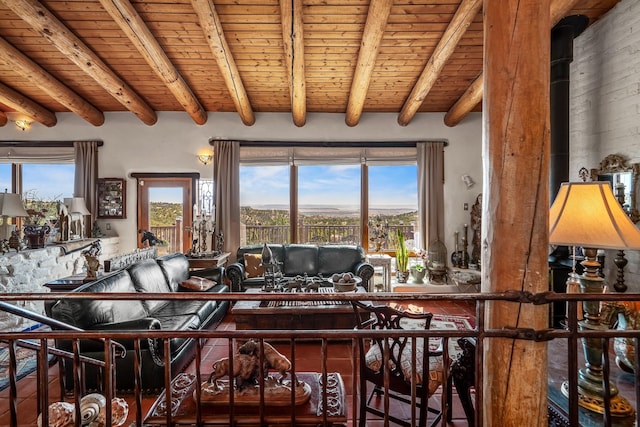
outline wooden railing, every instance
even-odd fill
[[[360,239],[361,229],[359,225],[314,225],[300,224],[298,228],[299,243],[316,244],[338,244],[361,245]],[[289,225],[245,225],[242,243],[247,245],[260,244],[267,242],[274,243],[290,243]],[[381,250],[393,250],[395,246],[395,242],[396,230],[401,229],[406,239],[414,239],[415,226],[411,225],[389,226],[389,236],[383,244]],[[369,247],[371,242],[367,242],[363,247]]]
[[[619,302],[627,300],[640,301],[640,294],[557,294],[553,293],[535,294],[514,291],[503,293],[449,294],[367,293],[366,300],[381,304],[390,302],[407,303],[450,301],[473,301],[476,305],[477,327],[472,330],[403,330],[402,336],[429,337],[443,337],[445,349],[449,340],[464,336],[477,339],[475,358],[475,384],[483,384],[484,349],[488,341],[497,338],[546,342],[563,341],[567,346],[564,368],[569,396],[566,400],[566,414],[569,426],[578,426],[585,412],[577,404],[578,368],[583,366],[580,359],[582,338],[597,339],[603,344],[603,381],[605,390],[609,389],[609,374],[612,370],[609,355],[612,339],[616,337],[630,338],[635,344],[636,354],[640,343],[640,330],[591,329],[579,327],[577,319],[577,306],[582,300]],[[338,339],[354,342],[358,337],[385,337],[401,335],[396,331],[357,331],[347,330],[311,330],[251,330],[151,331],[122,332],[108,331],[0,332],[0,340],[12,346],[21,344],[19,340],[34,339],[42,345],[52,339],[102,339],[108,342],[154,338],[162,340],[166,349],[170,338],[197,338],[195,372],[196,378],[206,378],[209,367],[201,367],[202,345],[203,339],[223,340],[232,356],[232,341],[253,338],[264,340],[289,340],[292,355],[300,342],[310,339],[318,340],[321,350],[318,354],[318,372],[327,375],[327,342]],[[516,304],[550,304],[554,302],[565,302],[568,306],[568,319],[567,329],[551,329],[535,330],[504,327],[497,329],[487,329],[484,322],[488,301],[499,301]],[[139,294],[117,294],[70,293],[66,294],[1,294],[0,301],[8,302],[52,300],[56,298],[122,300],[143,300],[148,296]],[[363,296],[358,294],[265,294],[250,295],[255,300],[345,301],[358,300]],[[38,356],[38,399],[41,409],[57,399],[49,395],[48,386],[51,373],[46,366],[46,357]],[[0,404],[10,404],[9,425],[17,425],[16,402],[25,397],[21,393],[23,389],[17,386],[14,361],[9,367],[10,394],[9,399],[0,400]],[[217,299],[235,302],[248,298],[244,293],[215,294],[201,293],[157,294],[158,299]],[[475,387],[475,419],[482,425],[484,400],[483,387]],[[144,415],[141,397],[136,394],[132,408],[136,425],[141,426]],[[445,362],[442,410],[446,413],[449,409],[446,390],[448,370]],[[352,375],[353,409],[358,407],[358,375]],[[598,425],[612,426],[612,415],[606,411],[604,415],[594,415],[601,418]],[[172,378],[177,374],[166,368],[164,381],[168,391]],[[637,381],[634,387],[636,400],[630,399],[634,407],[640,396],[640,385]],[[195,411],[193,425],[204,425],[200,412]],[[112,354],[106,353],[105,365],[114,367]],[[166,425],[173,425],[172,413],[166,413]],[[228,422],[233,425],[235,411],[231,410]],[[291,424],[296,424],[296,415],[291,412]],[[531,393],[545,394],[545,390],[531,390]],[[78,346],[74,346],[74,358],[78,358]],[[106,390],[106,397],[109,402],[113,394]],[[354,353],[351,360],[352,366],[357,366]],[[133,357],[140,359],[139,346]],[[640,414],[636,410],[635,423],[639,422]],[[349,418],[356,418],[358,412],[354,410]],[[605,408],[610,396],[605,392]],[[262,421],[261,414],[256,420],[260,425]],[[0,304],[0,312],[7,305]],[[8,408],[0,408],[0,412],[5,412]],[[61,399],[69,398],[62,393]],[[12,316],[17,309],[11,309]],[[293,371],[296,362],[293,357]]]
[[[360,225],[312,225],[300,224],[298,228],[299,243],[316,244],[337,244],[360,245],[367,247],[372,246],[371,241],[363,245],[360,241]],[[243,245],[261,244],[266,242],[273,243],[290,243],[290,226],[286,225],[244,225],[241,240]],[[178,222],[172,226],[152,226],[150,231],[159,239],[168,243],[158,252],[165,253],[180,252],[179,243],[182,236],[179,232],[182,222]],[[398,229],[402,231],[406,239],[414,239],[415,225],[398,225],[389,227],[389,236],[383,243],[381,250],[394,250],[396,242],[395,236]]]

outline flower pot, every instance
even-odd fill
[[[409,271],[396,271],[396,278],[398,283],[407,283],[407,281],[409,277]]]
[[[421,284],[423,283],[426,271],[426,269],[425,268],[417,269],[415,266],[410,268],[412,269],[410,270],[412,279],[414,283]]]

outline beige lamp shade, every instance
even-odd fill
[[[579,246],[590,248],[615,249],[640,249],[640,232],[631,221],[616,199],[608,182],[578,182],[574,183],[563,183],[550,210],[549,223],[549,243],[558,245]]]
[[[83,215],[90,215],[90,213],[86,206],[85,198],[81,197],[75,197],[71,198],[64,198],[64,203],[67,207],[69,213],[75,213]]]
[[[8,193],[5,189],[5,193],[0,193],[0,216],[5,217],[25,217],[29,216],[25,209],[20,195],[15,193]]]

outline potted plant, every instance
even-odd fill
[[[397,231],[396,264],[396,275],[398,283],[406,283],[409,275],[408,266],[409,252],[405,244],[405,239],[402,232],[399,228]]]
[[[417,265],[413,265],[410,269],[411,274],[414,283],[423,283],[424,278],[425,276],[426,270],[424,266],[420,264],[415,264]]]

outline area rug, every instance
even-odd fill
[[[37,353],[33,350],[20,347],[16,347],[16,378],[18,380],[28,375],[36,370],[37,366]],[[9,374],[10,354],[7,343],[0,343],[0,391],[9,386]],[[38,331],[49,330],[49,328],[47,327],[42,326],[37,328]],[[49,355],[49,363],[53,362],[55,356]],[[28,340],[38,344],[40,340]]]

